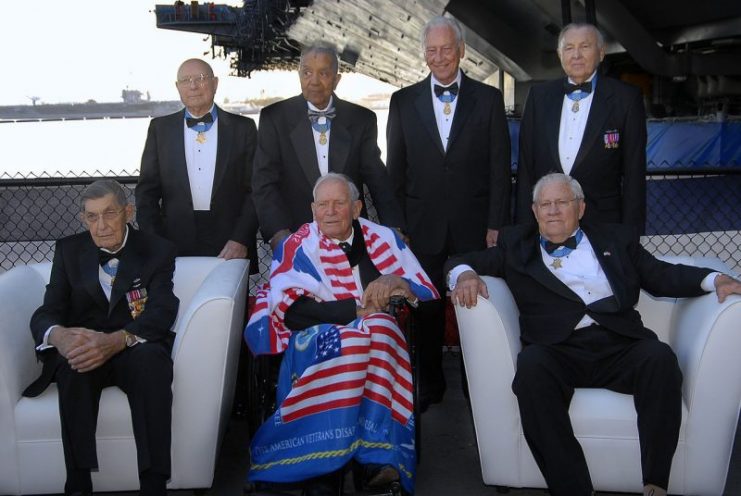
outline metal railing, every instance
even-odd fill
[[[717,256],[737,272],[741,272],[741,169],[722,170],[712,169],[687,172],[665,171],[648,173],[647,182],[648,212],[646,234],[641,240],[646,249],[655,254]],[[85,186],[98,177],[77,177],[64,178],[43,178],[30,177],[0,178],[0,272],[17,265],[52,260],[55,240],[85,229],[79,218],[80,195]],[[258,247],[259,269],[260,275],[253,283],[264,281],[269,269],[271,253],[267,244],[259,242]],[[137,177],[124,172],[114,177],[129,190],[131,201]],[[376,218],[372,203],[369,207],[370,218]]]

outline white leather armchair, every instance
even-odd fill
[[[672,466],[668,493],[690,495],[721,495],[725,484],[741,402],[741,361],[738,356],[741,345],[741,297],[733,296],[720,305],[713,293],[689,299],[654,298],[642,291],[637,307],[647,327],[655,331],[661,340],[669,343],[677,355],[684,377],[682,422],[679,441]],[[510,291],[501,278],[484,277],[489,293],[489,300],[480,297],[477,306],[471,309],[455,306],[466,368],[483,480],[487,485],[542,488],[547,487],[523,436],[516,398],[510,389],[520,348],[518,310]],[[595,490],[642,493],[640,454],[633,397],[603,389],[577,389],[571,403],[570,414],[574,431],[585,453]],[[666,261],[714,268],[729,273],[729,269],[718,260],[711,258],[663,257]]]
[[[212,485],[216,458],[231,410],[248,288],[248,261],[203,257],[177,258],[173,290],[181,301],[174,330],[177,334],[172,353],[174,365],[172,439],[172,472],[168,489],[205,488]],[[63,493],[65,474],[56,384],[52,385],[38,398],[23,398],[20,393],[40,374],[41,366],[34,356],[34,345],[29,329],[30,316],[41,303],[52,263],[15,267],[0,277],[0,495]],[[99,471],[92,474],[95,491],[131,491],[139,488],[135,446],[127,397],[119,388],[111,387],[104,390],[101,399],[97,431]]]

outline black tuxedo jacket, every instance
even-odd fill
[[[53,325],[81,327],[104,332],[113,332],[123,329],[150,342],[165,342],[169,348],[175,338],[170,329],[176,318],[179,302],[173,291],[173,275],[175,267],[175,246],[165,239],[138,231],[129,226],[129,235],[121,256],[109,303],[100,285],[98,249],[88,232],[73,235],[59,240],[56,245],[50,279],[45,292],[43,304],[35,312],[29,322],[36,347],[42,343],[45,332]],[[58,352],[53,348],[36,353],[44,363],[42,374],[26,391],[24,395],[33,396],[40,394],[53,379]],[[127,298],[128,291],[145,288],[147,292],[147,300],[143,312],[136,319],[132,318]]]
[[[504,278],[514,297],[520,313],[521,338],[527,343],[552,344],[565,340],[586,313],[599,324],[617,333],[636,338],[655,337],[654,333],[644,327],[639,314],[634,308],[641,288],[656,296],[687,297],[705,294],[700,285],[703,279],[712,270],[682,265],[675,265],[657,260],[640,245],[639,237],[632,226],[613,224],[597,224],[590,226],[585,224],[581,226],[589,240],[615,296],[587,305],[546,267],[542,259],[537,228],[533,225],[517,225],[500,232],[497,246],[450,259],[446,264],[445,272],[462,263],[469,264],[479,275],[490,275]]]
[[[487,228],[498,229],[510,223],[510,143],[502,96],[499,90],[469,78],[463,74],[451,129],[447,151],[443,147],[436,123],[429,76],[422,81],[394,93],[391,98],[387,130],[387,164],[396,196],[404,211],[408,233],[415,253],[432,254],[441,253],[446,245],[449,229],[452,235],[454,253],[484,248]]]
[[[269,240],[281,229],[295,230],[302,225],[313,220],[310,204],[313,200],[312,190],[316,181],[320,176],[313,133],[307,112],[307,103],[302,94],[265,107],[261,112],[253,179],[254,199],[257,208],[261,231],[264,239]],[[381,221],[384,225],[403,228],[401,213],[392,194],[386,169],[380,158],[380,151],[377,144],[377,126],[375,114],[368,109],[342,100],[333,95],[336,116],[332,121],[329,142],[329,171],[345,174],[355,183],[362,196],[363,184],[367,185]]]
[[[155,233],[175,243],[180,255],[190,255],[195,248],[196,232],[192,198],[186,163],[183,125],[184,121],[184,109],[173,114],[153,119],[150,124],[141,162],[140,174],[136,190],[137,223],[143,231]],[[211,211],[216,220],[217,243],[222,247],[229,239],[247,245],[250,258],[256,260],[256,247],[257,217],[251,195],[251,172],[256,140],[256,126],[252,119],[226,112],[217,107],[218,140],[214,179],[211,201]]]
[[[645,231],[646,208],[646,119],[642,96],[637,88],[608,77],[599,76],[596,85],[581,145],[570,173],[582,186],[587,206],[584,218],[585,222],[623,223],[633,225],[641,234]],[[564,78],[532,86],[527,99],[520,126],[515,223],[535,223],[531,208],[533,187],[539,178],[551,172],[563,172],[559,156],[559,130],[564,94]],[[613,138],[618,135],[617,146],[608,139]]]

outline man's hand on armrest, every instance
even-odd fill
[[[472,270],[467,270],[459,275],[455,283],[454,289],[452,290],[451,297],[453,303],[470,308],[476,305],[478,294],[482,295],[484,298],[488,298],[488,289],[482,279]]]
[[[733,294],[741,294],[741,282],[725,274],[719,274],[715,279],[714,284],[719,303],[723,303],[727,297]]]
[[[218,256],[220,258],[224,258],[225,260],[236,259],[242,259],[247,258],[248,254],[247,246],[236,241],[228,240]]]
[[[379,309],[385,309],[388,307],[389,299],[392,295],[397,295],[402,296],[411,301],[415,299],[415,297],[411,290],[407,281],[400,277],[392,274],[389,274],[381,276],[369,284],[364,290],[361,304],[363,308],[372,307]]]

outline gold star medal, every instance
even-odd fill
[[[451,107],[450,102],[444,102],[444,107],[443,112],[445,115],[449,115],[450,114],[452,110]]]
[[[579,105],[579,101],[577,100],[578,101],[574,101],[571,107],[571,111],[575,113],[579,111],[580,107]]]
[[[326,132],[324,131],[320,133],[319,141],[320,145],[326,145],[328,141],[327,139]]]
[[[206,136],[204,132],[198,132],[198,133],[195,140],[200,144],[202,144],[206,142],[207,140]]]
[[[554,258],[550,266],[555,270],[562,268],[562,262],[561,258]]]

